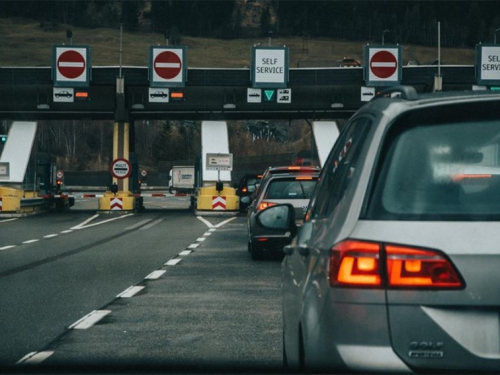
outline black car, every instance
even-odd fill
[[[251,202],[251,198],[252,194],[256,191],[258,185],[262,178],[262,174],[245,174],[240,180],[237,188],[236,195],[240,197],[240,202],[239,211],[243,213],[246,211]]]

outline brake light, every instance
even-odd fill
[[[380,246],[376,243],[350,240],[346,240],[335,246],[332,250],[332,257],[330,261],[330,279],[333,285],[339,286],[344,285],[367,286],[376,287],[381,285],[381,280],[379,268],[379,262]]]
[[[272,206],[276,205],[276,203],[268,202],[261,202],[258,207],[257,210],[258,211],[260,211]]]
[[[298,176],[300,177],[295,177],[295,180],[313,180],[313,177],[307,176],[302,177]]]
[[[464,287],[464,283],[451,262],[438,251],[413,248],[395,245],[386,245],[372,242],[353,240],[345,240],[332,248],[330,262],[330,282],[334,286],[378,287],[397,288],[449,288],[456,289]]]
[[[247,188],[245,187],[243,187],[242,190],[243,193],[247,192]]]
[[[299,166],[290,166],[286,169],[291,170],[301,170],[301,167]]]
[[[442,288],[460,288],[463,286],[460,278],[451,263],[442,255],[436,251],[416,249],[390,245],[386,245],[387,261],[387,267],[388,283],[389,287],[419,287]]]

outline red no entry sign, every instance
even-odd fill
[[[172,51],[163,51],[156,56],[153,63],[153,68],[156,74],[160,77],[167,80],[173,79],[177,77],[182,71],[182,62],[180,56],[176,53]]]
[[[371,73],[375,76],[381,79],[386,79],[392,76],[397,72],[398,66],[398,62],[396,56],[392,53],[386,50],[382,50],[377,52],[371,57],[369,65]]]
[[[85,58],[81,53],[74,50],[67,50],[61,54],[57,60],[57,68],[59,73],[64,77],[70,79],[74,79],[81,76],[85,72],[86,66],[86,62]]]

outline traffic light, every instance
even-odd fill
[[[6,143],[7,137],[7,135],[0,135],[0,143]]]

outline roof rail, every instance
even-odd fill
[[[386,89],[378,93],[373,99],[384,98],[394,98],[396,97],[411,101],[419,99],[417,92],[413,86],[394,86]]]

